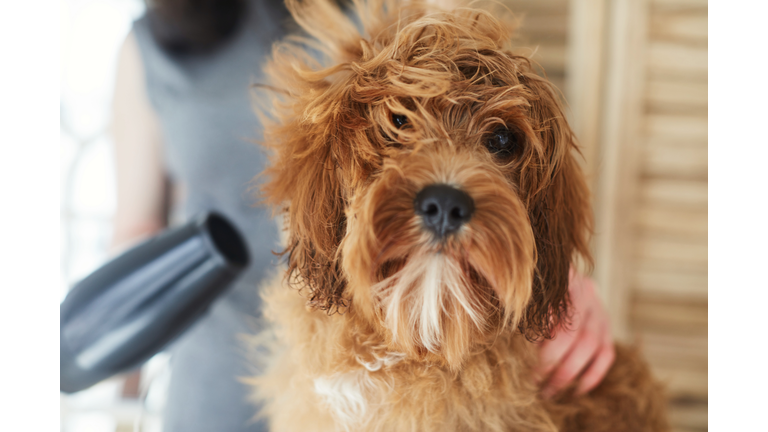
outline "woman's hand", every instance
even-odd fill
[[[537,371],[543,382],[542,393],[545,397],[550,397],[571,384],[581,374],[574,393],[583,394],[595,388],[604,378],[614,361],[615,353],[608,316],[597,295],[594,282],[590,278],[580,275],[571,268],[569,276],[569,291],[572,307],[572,315],[571,324],[567,327],[561,326],[555,329],[554,338],[539,343],[539,366]]]

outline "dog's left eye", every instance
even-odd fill
[[[504,156],[510,155],[514,153],[518,147],[519,141],[517,134],[506,127],[499,127],[488,135],[485,141],[485,145],[488,150],[495,155]]]
[[[408,120],[406,116],[397,114],[392,114],[392,121],[395,126],[399,129],[401,128],[408,123]]]

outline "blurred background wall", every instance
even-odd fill
[[[616,335],[622,341],[639,342],[656,373],[668,386],[673,424],[677,432],[707,430],[707,0],[509,0],[510,7],[523,18],[519,41],[521,52],[533,55],[553,82],[565,93],[571,123],[583,147],[584,165],[592,186],[597,229],[593,241],[596,260],[595,275],[611,315]],[[89,273],[107,258],[114,194],[111,142],[107,129],[117,51],[131,24],[145,9],[142,0],[63,0],[61,23],[62,66],[61,85],[61,168],[62,298],[73,283]],[[160,355],[145,368],[142,378],[116,378],[76,395],[62,397],[62,432],[159,431],[168,361]]]

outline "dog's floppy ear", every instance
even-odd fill
[[[256,111],[265,127],[263,145],[272,150],[269,166],[260,177],[266,181],[260,187],[262,202],[271,205],[284,215],[289,235],[287,248],[282,252],[288,255],[288,281],[305,291],[311,306],[331,312],[345,305],[342,295],[346,284],[339,265],[338,247],[346,229],[341,173],[351,163],[348,145],[342,137],[346,128],[358,120],[339,104],[339,93],[345,89],[333,75],[345,71],[344,63],[354,56],[348,49],[358,30],[334,0],[287,0],[286,5],[305,34],[274,44],[271,61],[264,67],[270,85],[256,85]],[[323,60],[329,61],[333,66],[325,68]]]
[[[534,232],[537,254],[537,262],[531,301],[520,329],[528,338],[551,337],[553,328],[568,318],[569,299],[568,295],[569,269],[579,255],[591,267],[592,259],[588,244],[592,229],[592,214],[589,202],[589,192],[582,172],[575,157],[578,151],[574,136],[565,119],[556,90],[549,82],[533,73],[522,75],[521,81],[533,95],[531,102],[531,115],[539,134],[544,150],[538,175],[531,176],[530,185],[521,185],[521,190],[535,191],[528,200],[529,216]]]
[[[284,253],[288,253],[289,281],[306,292],[310,306],[331,312],[344,305],[342,295],[345,284],[338,262],[337,250],[346,229],[341,183],[338,177],[337,162],[332,145],[296,122],[280,128],[282,141],[264,175],[268,181],[260,188],[266,202],[282,209],[289,233],[288,245]],[[270,134],[273,138],[277,138],[276,134]]]

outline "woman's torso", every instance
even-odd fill
[[[243,431],[265,430],[251,420],[257,409],[247,401],[246,389],[236,378],[255,373],[248,365],[238,335],[257,331],[254,317],[259,311],[259,283],[273,271],[277,258],[272,252],[279,249],[277,228],[269,209],[255,205],[253,178],[264,168],[266,157],[256,143],[261,137],[261,127],[253,110],[249,86],[261,79],[261,69],[273,43],[284,35],[289,16],[281,1],[251,0],[248,4],[247,17],[233,36],[208,54],[174,56],[161,49],[151,34],[147,17],[136,21],[133,28],[145,67],[147,91],[161,126],[166,170],[175,187],[181,191],[179,203],[172,210],[172,219],[181,222],[202,211],[218,211],[232,221],[244,236],[250,253],[251,263],[247,271],[224,296],[213,305],[208,313],[172,346],[172,375],[164,418],[164,432]]]

